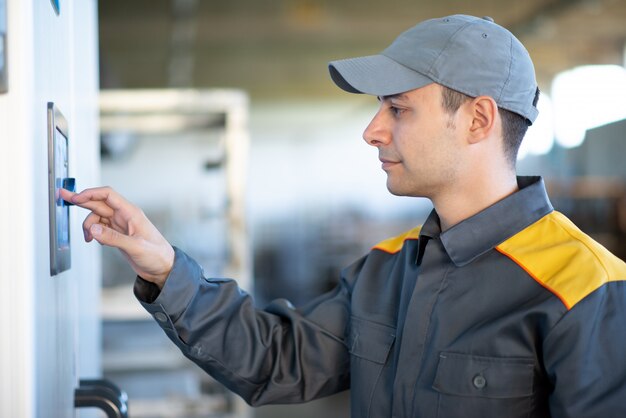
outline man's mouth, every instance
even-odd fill
[[[381,166],[383,170],[386,170],[400,163],[399,161],[389,159],[385,158],[379,158],[382,164]]]

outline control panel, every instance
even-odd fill
[[[69,136],[67,121],[59,109],[50,101],[47,106],[48,136],[48,175],[49,197],[50,261],[50,274],[54,276],[70,268],[71,262],[69,208],[70,204],[66,203],[60,196],[59,189],[64,188],[74,191],[75,187],[75,180],[69,177],[68,144]]]

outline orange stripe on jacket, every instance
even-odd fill
[[[598,243],[578,229],[572,222],[561,213],[554,211],[497,246],[497,250],[508,257],[526,271],[531,277],[561,300],[568,310],[607,282],[626,280],[626,264]]]
[[[421,229],[421,225],[408,231],[398,236],[387,239],[379,243],[372,248],[372,250],[376,249],[392,254],[399,252],[402,248],[406,240],[414,240],[418,239]]]

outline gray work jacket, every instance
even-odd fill
[[[172,271],[162,291],[138,277],[135,286],[135,295],[184,354],[252,405],[303,402],[351,388],[351,414],[353,418],[378,417],[508,417],[626,417],[626,265],[584,234],[560,213],[553,211],[540,178],[518,178],[521,190],[442,233],[434,211],[423,226],[376,245],[371,252],[344,270],[338,287],[299,309],[280,299],[261,310],[255,308],[250,297],[231,280],[205,278],[199,265],[177,248]]]

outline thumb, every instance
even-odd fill
[[[90,229],[90,232],[94,239],[101,244],[119,249],[127,253],[132,249],[134,243],[132,238],[113,229],[101,224],[93,224]]]

